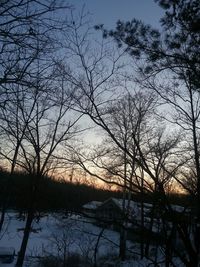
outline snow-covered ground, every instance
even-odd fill
[[[97,259],[116,259],[119,251],[119,233],[108,229],[101,230],[103,229],[94,225],[89,220],[77,215],[73,215],[67,218],[63,218],[62,214],[48,214],[41,218],[39,222],[34,222],[33,227],[33,231],[30,236],[26,253],[26,261],[24,265],[28,267],[34,266],[33,262],[33,259],[37,256],[53,255],[58,256],[64,255],[64,251],[71,253],[76,253],[94,262],[95,247],[97,250]],[[0,236],[0,247],[14,247],[16,254],[19,250],[23,234],[23,229],[26,222],[18,219],[16,212],[9,212],[6,217],[6,221],[4,225],[4,230]],[[147,266],[147,260],[140,261],[137,252],[139,252],[139,244],[134,244],[128,240],[127,245],[127,249],[129,256],[133,259],[120,264],[116,266],[125,267],[129,267],[133,266],[136,267]],[[15,261],[11,264],[6,264],[0,263],[0,267],[14,267]],[[98,238],[101,233],[98,245],[97,244]]]

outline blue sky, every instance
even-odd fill
[[[88,11],[92,15],[93,25],[100,24],[104,24],[105,29],[114,29],[117,21],[120,19],[124,21],[131,20],[134,18],[140,19],[146,23],[150,24],[155,27],[159,27],[159,21],[163,14],[163,10],[152,0],[68,0],[68,2],[74,6],[76,11],[81,11],[82,7],[85,5],[84,11],[87,12]],[[102,132],[99,132],[99,129],[90,130],[89,132],[84,132],[84,136],[86,141],[92,144],[96,144],[102,140]],[[89,126],[90,126],[90,122],[87,118],[83,118],[83,124]]]
[[[89,11],[93,16],[94,24],[103,24],[110,29],[115,27],[115,23],[118,19],[125,20],[130,20],[133,18],[141,19],[141,20],[154,26],[158,26],[160,17],[161,17],[163,12],[161,8],[152,0],[74,0],[68,1],[79,9],[84,5],[85,5],[87,11]]]

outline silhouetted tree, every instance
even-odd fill
[[[62,28],[61,20],[53,19],[53,14],[70,6],[63,5],[62,1],[53,1],[47,0],[40,2],[33,0],[29,1],[25,0],[21,1],[12,1],[1,1],[0,6],[0,110],[1,108],[0,120],[2,139],[1,148],[2,164],[5,164],[5,159],[10,162],[10,175],[11,177],[16,166],[16,162],[18,155],[20,145],[26,131],[32,111],[29,109],[30,114],[26,114],[26,118],[22,121],[20,117],[21,109],[25,108],[23,105],[27,96],[26,91],[32,84],[33,78],[36,74],[35,61],[44,58],[46,54],[52,52],[57,42],[55,42],[55,32]],[[6,208],[9,196],[9,186],[11,182],[5,188],[5,199],[2,203],[2,209],[0,223],[0,231],[3,224]],[[5,153],[5,143],[12,145],[11,153]]]
[[[186,1],[180,0],[176,1],[164,0],[157,0],[161,7],[166,11],[161,21],[162,30],[153,29],[150,25],[146,25],[140,21],[135,19],[128,22],[118,21],[116,29],[111,31],[103,30],[105,36],[112,36],[121,48],[122,45],[125,49],[137,63],[138,69],[140,76],[137,81],[143,84],[145,88],[153,89],[159,95],[161,103],[171,107],[176,113],[175,121],[169,114],[165,115],[166,119],[176,124],[176,128],[180,126],[186,134],[190,149],[184,147],[189,159],[191,154],[194,160],[196,181],[196,190],[194,198],[195,218],[195,230],[192,238],[180,224],[178,227],[188,258],[180,258],[185,266],[198,266],[200,259],[200,208],[199,204],[200,200],[200,182],[199,139],[199,93],[200,55],[199,53],[200,39],[199,15],[200,5],[199,1],[193,0]],[[180,175],[175,178],[184,188],[187,187],[184,183]],[[186,173],[188,171],[188,164],[185,164]],[[102,28],[102,26],[97,26],[97,29]]]
[[[62,149],[62,144],[65,144],[66,148],[72,141],[72,140],[78,131],[77,123],[81,116],[74,114],[73,119],[68,118],[72,108],[71,88],[63,85],[63,81],[54,77],[54,81],[49,77],[45,80],[42,75],[43,69],[44,68],[39,66],[38,71],[38,75],[35,80],[35,84],[30,89],[29,94],[30,94],[24,109],[21,109],[22,120],[26,118],[27,110],[32,109],[32,105],[28,106],[32,102],[34,102],[34,107],[31,115],[31,119],[26,128],[25,136],[20,145],[20,149],[17,161],[18,166],[26,171],[32,178],[30,198],[23,238],[17,261],[17,266],[22,266],[33,219],[36,211],[36,204],[38,200],[38,194],[41,182],[46,175],[49,174],[57,168],[59,168],[62,163],[57,161],[57,155]]]
[[[28,83],[30,75],[34,75],[34,70],[31,66],[35,59],[42,55],[45,50],[45,53],[48,49],[52,49],[55,44],[54,40],[55,40],[54,36],[55,30],[58,30],[62,28],[61,20],[55,17],[55,13],[57,13],[65,8],[69,8],[69,5],[63,5],[63,1],[55,1],[47,0],[40,2],[35,0],[27,1],[29,0],[17,1],[13,0],[7,1],[2,0],[0,4],[0,66],[1,64],[0,73],[0,87],[1,105],[11,93],[7,87],[11,84],[19,84],[23,85]],[[38,48],[38,38],[42,45]]]

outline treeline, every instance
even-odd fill
[[[77,212],[81,211],[82,205],[90,201],[94,200],[103,201],[111,197],[123,198],[123,193],[119,191],[116,192],[97,188],[84,184],[76,184],[64,181],[65,180],[56,180],[49,177],[43,177],[40,183],[39,189],[36,200],[35,210],[35,214],[34,219],[38,217],[37,211],[41,212],[61,211],[65,213],[70,212]],[[20,173],[15,173],[12,175],[4,171],[0,171],[0,205],[2,206],[5,202],[6,198],[8,201],[6,209],[16,209],[19,213],[20,217],[24,211],[28,212],[31,205],[31,195],[34,182],[34,177],[31,177],[31,175]],[[188,205],[189,196],[176,194],[171,194],[169,198],[170,202],[176,204],[181,204],[187,203]],[[132,194],[132,200],[144,202],[153,202],[154,193],[145,193],[142,197],[139,192],[138,194]],[[6,188],[6,185],[10,187],[8,191]],[[9,195],[6,195],[6,192],[9,192]]]
[[[78,211],[81,209],[82,205],[90,201],[96,200],[99,201],[104,201],[110,197],[122,198],[122,193],[119,191],[111,191],[90,186],[86,184],[76,183],[71,183],[64,180],[57,180],[46,176],[41,182],[38,194],[36,206],[37,210],[59,210]],[[29,207],[31,198],[30,197],[32,188],[33,180],[31,176],[27,174],[21,173],[15,173],[11,176],[10,174],[5,171],[0,170],[0,203],[3,203],[7,198],[7,208],[22,210],[27,210]],[[189,203],[189,196],[181,194],[171,194],[169,197],[171,204],[184,205]],[[138,202],[142,201],[150,203],[152,202],[153,197],[151,193],[145,195],[141,198],[141,194],[132,194],[132,199]],[[5,189],[6,186],[9,186],[9,196],[5,194],[6,190]]]
[[[84,184],[76,184],[64,181],[65,180],[58,180],[46,177],[40,181],[41,182],[38,194],[36,206],[36,210],[61,210],[72,211],[74,210],[79,211],[83,204],[93,200],[103,201],[110,197],[119,197],[121,193],[97,188]],[[26,174],[20,173],[14,173],[11,177],[9,173],[4,171],[0,171],[0,202],[2,203],[7,197],[7,207],[10,208],[20,210],[27,210],[29,207],[31,199],[30,197],[31,193],[33,180],[31,176]],[[9,186],[10,190],[9,196],[5,196],[5,185]]]

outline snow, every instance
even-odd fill
[[[96,208],[102,204],[102,202],[98,201],[90,201],[92,202],[87,203],[84,205],[83,206],[84,209],[88,209],[95,210]]]
[[[77,253],[82,256],[84,256],[93,261],[94,257],[95,247],[97,246],[97,259],[100,261],[104,258],[104,265],[105,261],[110,264],[106,266],[131,267],[138,267],[147,266],[151,262],[146,259],[140,260],[139,254],[140,248],[140,244],[127,241],[127,250],[128,260],[124,262],[119,262],[118,256],[119,250],[119,233],[110,229],[103,229],[93,224],[89,219],[79,215],[73,215],[64,218],[62,214],[55,213],[57,214],[47,214],[41,218],[39,222],[34,222],[32,227],[34,231],[31,232],[26,253],[26,259],[23,267],[37,267],[36,262],[34,266],[34,262],[38,259],[34,257],[49,255],[62,256],[64,252],[64,248],[68,253]],[[25,221],[18,219],[16,212],[9,212],[6,217],[6,221],[4,225],[4,230],[0,236],[0,247],[8,248],[12,246],[17,254],[21,244],[23,233],[23,229],[25,225]],[[13,263],[9,264],[0,263],[0,267],[15,267],[16,258]],[[98,246],[97,245],[98,238],[102,234],[99,241]]]
[[[80,216],[74,215],[67,218],[63,218],[62,214],[49,214],[41,219],[39,223],[34,222],[33,227],[34,231],[30,235],[26,255],[28,257],[32,257],[46,255],[57,255],[63,252],[58,247],[61,242],[64,242],[69,252],[75,252],[83,255],[87,255],[92,259],[94,256],[94,249],[96,245],[98,237],[102,229],[94,225],[87,219],[87,220]],[[12,246],[16,253],[19,251],[23,234],[23,229],[25,225],[25,221],[17,219],[16,212],[11,212],[7,215],[3,233],[0,237],[0,246],[7,248]],[[119,234],[117,232],[107,229],[105,229],[101,238],[100,239],[98,247],[98,255],[104,256],[109,255],[118,255]],[[15,261],[11,264],[0,264],[3,267],[14,267]],[[127,246],[133,246],[130,241]],[[29,263],[25,263],[25,266],[30,266]]]
[[[128,207],[129,207],[134,210],[137,209],[137,205],[136,202],[135,202],[131,200],[130,201],[126,199],[125,200],[125,208]],[[117,206],[122,210],[123,210],[123,199],[112,198],[112,199]]]

